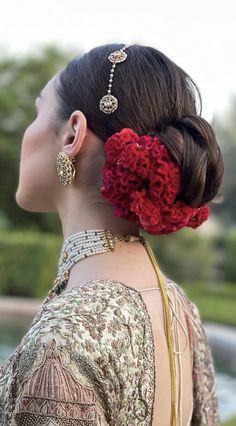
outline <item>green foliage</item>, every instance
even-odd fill
[[[5,230],[10,229],[10,227],[11,225],[9,220],[2,210],[0,210],[0,233],[1,231],[1,230]]]
[[[22,58],[2,58],[0,64],[0,189],[0,203],[1,209],[10,222],[12,228],[18,228],[27,227],[33,229],[40,229],[44,231],[58,232],[60,228],[59,221],[56,214],[52,213],[36,213],[32,214],[23,210],[16,204],[15,195],[18,183],[18,178],[21,143],[24,131],[34,119],[36,114],[34,105],[36,97],[53,75],[63,68],[68,61],[75,56],[74,52],[66,52],[52,46],[48,46],[40,51]]]
[[[236,292],[236,287],[235,283],[223,282],[203,282],[188,282],[186,283],[182,282],[178,283],[185,291],[188,296],[197,306],[203,320],[208,321],[218,322],[225,324],[236,326],[236,312],[235,308]]]
[[[224,203],[214,206],[214,211],[219,217],[224,226],[232,226],[236,221],[236,196],[235,173],[236,149],[236,96],[233,96],[228,113],[223,116],[225,117],[215,117],[213,121],[213,127],[216,133],[223,155],[225,166],[224,176],[221,191],[224,198]]]
[[[0,269],[1,273],[0,288],[0,295],[33,297],[44,297],[51,287],[56,274],[58,258],[62,242],[62,238],[53,234],[40,233],[31,231],[26,232],[22,231],[16,231],[12,232],[3,232],[0,236]]]
[[[225,246],[225,278],[230,281],[236,281],[236,264],[235,260],[236,250],[236,227],[234,227],[227,232],[225,236],[224,242]]]
[[[224,422],[222,426],[235,426],[236,424],[236,417],[234,417],[229,420],[225,422]]]
[[[209,280],[214,277],[215,257],[214,239],[211,237],[206,237],[194,230],[183,229],[173,234],[160,236],[157,237],[147,236],[156,257],[157,261],[165,274],[175,281],[180,281]]]

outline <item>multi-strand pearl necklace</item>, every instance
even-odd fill
[[[88,230],[81,231],[72,235],[65,240],[62,246],[58,267],[57,276],[53,283],[53,287],[49,292],[45,301],[46,302],[52,298],[55,294],[59,295],[66,286],[69,278],[70,271],[74,264],[83,259],[90,256],[103,253],[110,251],[114,251],[116,242],[119,241],[127,241],[125,242],[139,240],[143,243],[145,239],[141,236],[137,236],[126,234],[118,237],[114,235],[110,229],[94,229]]]

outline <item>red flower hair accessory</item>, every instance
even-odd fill
[[[210,211],[209,207],[205,205],[199,208],[195,208],[188,205],[184,202],[176,199],[181,190],[181,169],[169,152],[158,136],[139,135],[129,128],[125,128],[109,137],[105,143],[106,161],[102,170],[103,174],[103,185],[101,189],[101,193],[104,198],[112,203],[116,215],[123,218],[131,221],[137,224],[147,232],[153,234],[166,234],[174,232],[185,226],[195,228],[201,225],[208,218]]]

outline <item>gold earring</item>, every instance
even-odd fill
[[[69,158],[67,154],[62,151],[58,153],[56,160],[56,168],[58,176],[61,182],[64,186],[69,186],[73,182],[75,175],[75,169],[73,164],[76,160],[74,157],[71,161]]]

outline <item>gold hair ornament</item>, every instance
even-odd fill
[[[76,160],[74,157],[71,161],[68,156],[65,152],[62,151],[58,153],[56,160],[56,168],[58,176],[61,182],[64,186],[68,186],[71,185],[74,179],[75,175],[75,169],[73,164]]]
[[[116,110],[118,106],[118,101],[116,97],[111,94],[111,89],[114,75],[114,71],[117,63],[120,63],[125,61],[127,57],[127,54],[123,51],[129,46],[127,45],[126,45],[121,49],[111,53],[108,57],[108,58],[113,65],[112,66],[109,78],[109,82],[107,95],[103,96],[100,100],[99,107],[101,111],[107,114],[110,114]]]

